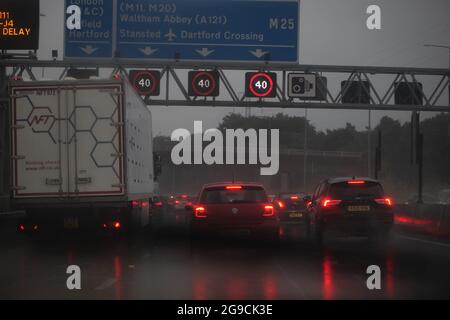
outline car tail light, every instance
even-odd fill
[[[200,206],[195,208],[195,217],[198,218],[205,218],[207,217],[206,210],[204,207]]]
[[[181,201],[177,200],[176,199],[175,204],[179,204],[180,202]]]
[[[335,206],[339,205],[342,201],[343,200],[336,200],[328,199],[324,199],[322,203],[322,207],[326,208]]]
[[[105,223],[103,223],[102,226],[105,230],[106,229],[108,228],[108,225]]]
[[[379,199],[375,199],[375,202],[379,204],[390,206],[392,206],[393,202],[392,203],[392,199],[388,198],[383,198]]]
[[[353,185],[358,185],[365,184],[365,181],[363,180],[351,180],[347,181],[348,184]]]
[[[147,201],[143,201],[141,204],[143,208],[145,208],[149,207],[149,202]]]
[[[35,226],[34,224],[32,228],[33,230],[34,231],[38,231],[39,227],[36,223]]]
[[[290,199],[293,200],[297,200],[300,198],[298,196],[294,195],[295,196],[291,196]]]
[[[26,229],[24,224],[20,224],[19,227],[19,231],[21,232],[25,232]]]
[[[229,190],[241,190],[242,188],[242,186],[238,186],[237,185],[233,186],[226,186],[226,189]]]
[[[263,216],[267,216],[266,217],[270,216],[274,216],[274,209],[273,205],[265,205],[264,207],[264,211]]]
[[[116,221],[112,223],[113,228],[117,230],[121,228],[122,225],[121,224],[119,221]]]
[[[280,208],[284,208],[285,206],[283,202],[281,201],[277,201],[277,203],[279,207]]]
[[[164,204],[160,201],[159,201],[155,203],[155,206],[162,207],[163,205]]]

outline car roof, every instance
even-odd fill
[[[346,182],[352,180],[362,180],[368,182],[380,183],[378,182],[380,181],[367,177],[337,177],[335,178],[330,178],[326,180],[329,184],[332,184]]]
[[[263,185],[259,183],[249,182],[216,182],[214,183],[209,183],[204,185],[203,188],[221,187],[232,186],[237,185],[235,186],[254,187],[260,187],[264,189],[264,187]]]

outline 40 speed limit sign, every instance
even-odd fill
[[[220,92],[219,89],[219,73],[216,71],[190,71],[188,75],[189,80],[188,92],[189,96],[218,97]]]
[[[160,95],[160,81],[161,75],[159,71],[151,70],[131,70],[129,74],[129,78],[131,83],[138,93],[139,95],[144,96],[156,96]]]
[[[276,97],[277,79],[277,74],[272,72],[247,72],[246,75],[246,88],[245,93],[246,97],[272,98]]]

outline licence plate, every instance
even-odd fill
[[[365,212],[370,211],[370,206],[348,206],[347,209],[350,212]]]
[[[64,218],[64,228],[67,229],[78,229],[79,227],[79,223],[78,218],[70,217],[68,218]]]
[[[289,217],[292,218],[303,218],[303,213],[301,212],[291,212],[293,213],[289,213]]]

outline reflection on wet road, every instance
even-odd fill
[[[158,236],[141,238],[133,241],[90,237],[52,238],[38,240],[7,233],[2,233],[0,245],[0,299],[32,298],[95,299],[317,299],[450,298],[450,246],[437,244],[433,241],[395,234],[389,247],[383,250],[371,248],[366,241],[359,239],[331,241],[325,249],[319,249],[302,239],[295,228],[285,231],[280,248],[274,248],[262,243],[250,243],[248,239],[228,238],[191,245],[186,233],[166,230],[161,232]],[[73,264],[81,267],[82,290],[69,291],[66,286],[66,267]],[[366,268],[371,265],[378,265],[381,269],[381,290],[368,290]]]

